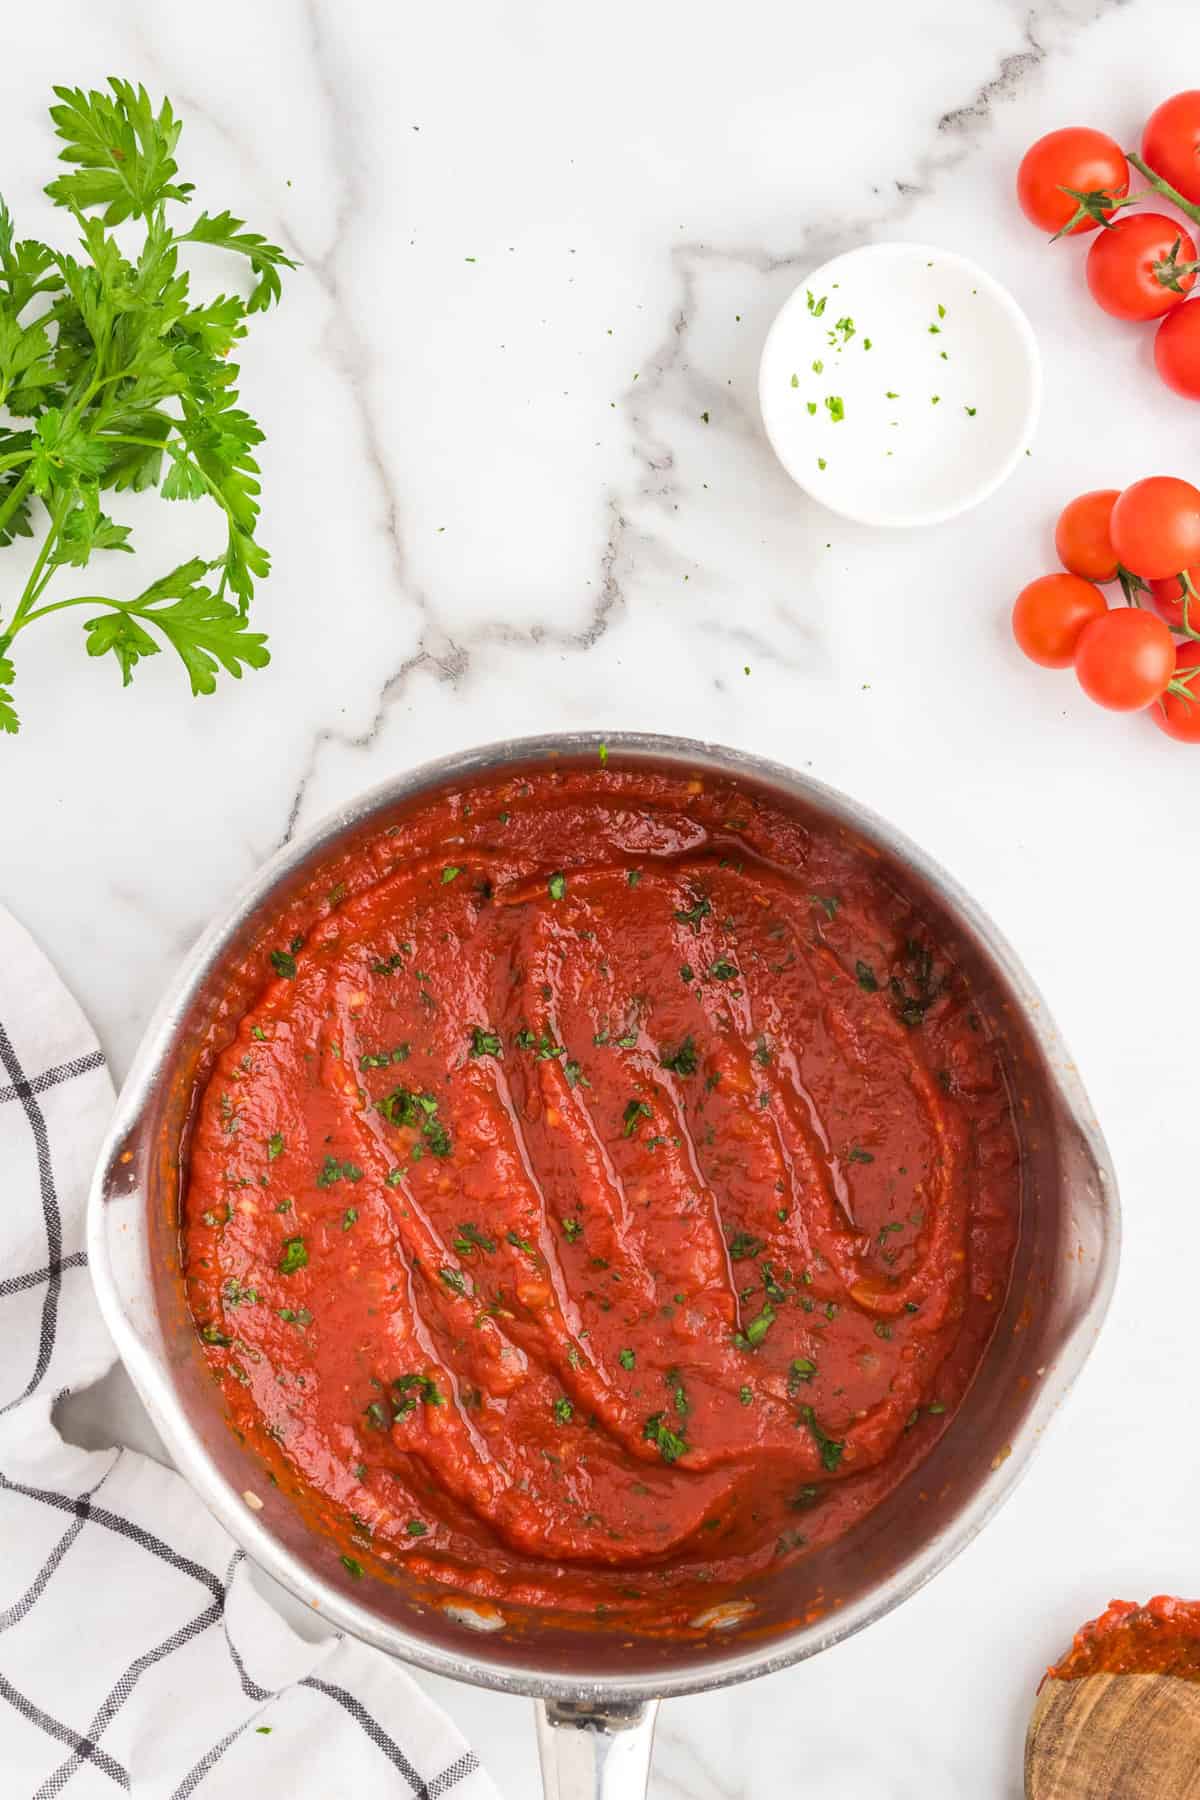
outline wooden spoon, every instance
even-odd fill
[[[1200,1800],[1200,1683],[1162,1674],[1101,1674],[1074,1680],[1046,1679],[1030,1719],[1025,1752],[1025,1793],[1028,1800]]]

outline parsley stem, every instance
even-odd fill
[[[65,490],[57,506],[51,514],[51,525],[42,544],[23,592],[7,628],[5,641],[10,642],[27,620],[31,608],[53,574],[53,565],[46,566],[68,511],[74,505],[77,493],[74,484]]]
[[[113,434],[102,432],[97,434],[97,443],[123,444],[164,451],[166,446],[166,439],[156,439],[128,434]],[[219,487],[196,460],[190,456],[185,459],[197,471],[211,495],[223,509],[233,524],[238,525],[231,508]],[[179,430],[179,422],[172,419],[171,424],[175,430]]]
[[[7,499],[0,507],[0,530],[6,525],[10,517],[18,508],[28,492],[32,482],[32,473],[28,469],[12,490]]]

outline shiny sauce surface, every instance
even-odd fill
[[[189,1302],[236,1430],[351,1544],[350,1572],[399,1562],[423,1580],[496,1601],[683,1620],[710,1585],[746,1581],[846,1532],[922,1459],[948,1424],[984,1352],[1006,1293],[1019,1222],[1019,1152],[998,1043],[959,971],[870,849],[726,781],[602,766],[499,777],[434,798],[328,866],[263,943],[258,991],[237,1012],[199,1100],[183,1202],[183,1247]]]
[[[1158,1595],[1144,1605],[1114,1599],[1103,1614],[1079,1628],[1069,1652],[1047,1672],[1050,1679],[1077,1680],[1096,1674],[1159,1674],[1200,1681],[1200,1602]]]

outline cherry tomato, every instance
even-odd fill
[[[1155,362],[1159,375],[1168,387],[1184,397],[1200,399],[1200,304],[1177,305],[1166,315],[1156,332],[1154,350]]]
[[[1093,582],[1109,582],[1117,577],[1117,558],[1108,532],[1111,512],[1120,490],[1102,489],[1082,494],[1067,504],[1059,518],[1055,530],[1056,551],[1065,568],[1074,574]]]
[[[1088,623],[1078,638],[1074,659],[1077,679],[1087,695],[1099,705],[1115,711],[1132,711],[1146,708],[1163,693],[1175,670],[1176,646],[1168,627],[1159,617],[1137,608],[1117,608]]]
[[[1173,575],[1165,579],[1154,580],[1149,583],[1151,602],[1156,612],[1174,631],[1182,631],[1185,627],[1183,601],[1184,591],[1181,575]],[[1200,632],[1200,600],[1189,597],[1187,623],[1193,631]],[[1200,567],[1187,572],[1194,588],[1200,594]]]
[[[1017,173],[1017,197],[1022,210],[1033,225],[1055,234],[1067,227],[1079,204],[1067,188],[1077,193],[1101,192],[1115,200],[1128,193],[1129,169],[1121,147],[1108,135],[1086,127],[1070,127],[1051,132],[1037,141],[1024,155]],[[1096,230],[1100,220],[1086,217],[1071,229],[1075,234]]]
[[[1163,694],[1161,704],[1152,708],[1151,715],[1155,723],[1166,735],[1183,742],[1200,742],[1200,674],[1188,685],[1193,696],[1190,700],[1184,696],[1169,692]],[[1182,677],[1200,667],[1200,642],[1189,642],[1177,648],[1176,674]]]
[[[1200,202],[1200,90],[1189,90],[1176,95],[1160,104],[1150,116],[1143,131],[1142,156],[1152,169],[1192,202]]]
[[[1161,214],[1147,213],[1121,217],[1095,239],[1088,253],[1085,276],[1093,298],[1103,310],[1123,320],[1155,319],[1179,304],[1195,282],[1195,272],[1186,267],[1195,261],[1195,244],[1187,232],[1175,221]]]
[[[1110,521],[1111,539],[1119,560],[1125,567],[1149,581],[1166,578],[1200,562],[1200,490],[1185,480],[1161,476],[1142,479],[1124,490],[1114,504]]]
[[[1031,581],[1019,594],[1013,608],[1012,627],[1017,644],[1026,656],[1043,667],[1061,668],[1071,666],[1079,637],[1084,628],[1107,610],[1107,602],[1098,588],[1074,574],[1050,574]]]

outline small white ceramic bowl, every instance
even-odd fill
[[[1029,445],[1037,422],[1041,389],[1040,356],[1030,323],[1009,293],[980,267],[958,254],[919,244],[887,242],[851,250],[814,270],[786,301],[768,333],[760,362],[759,399],[765,430],[782,464],[799,486],[835,512],[866,524],[902,527],[935,524],[975,506],[1001,485]]]

